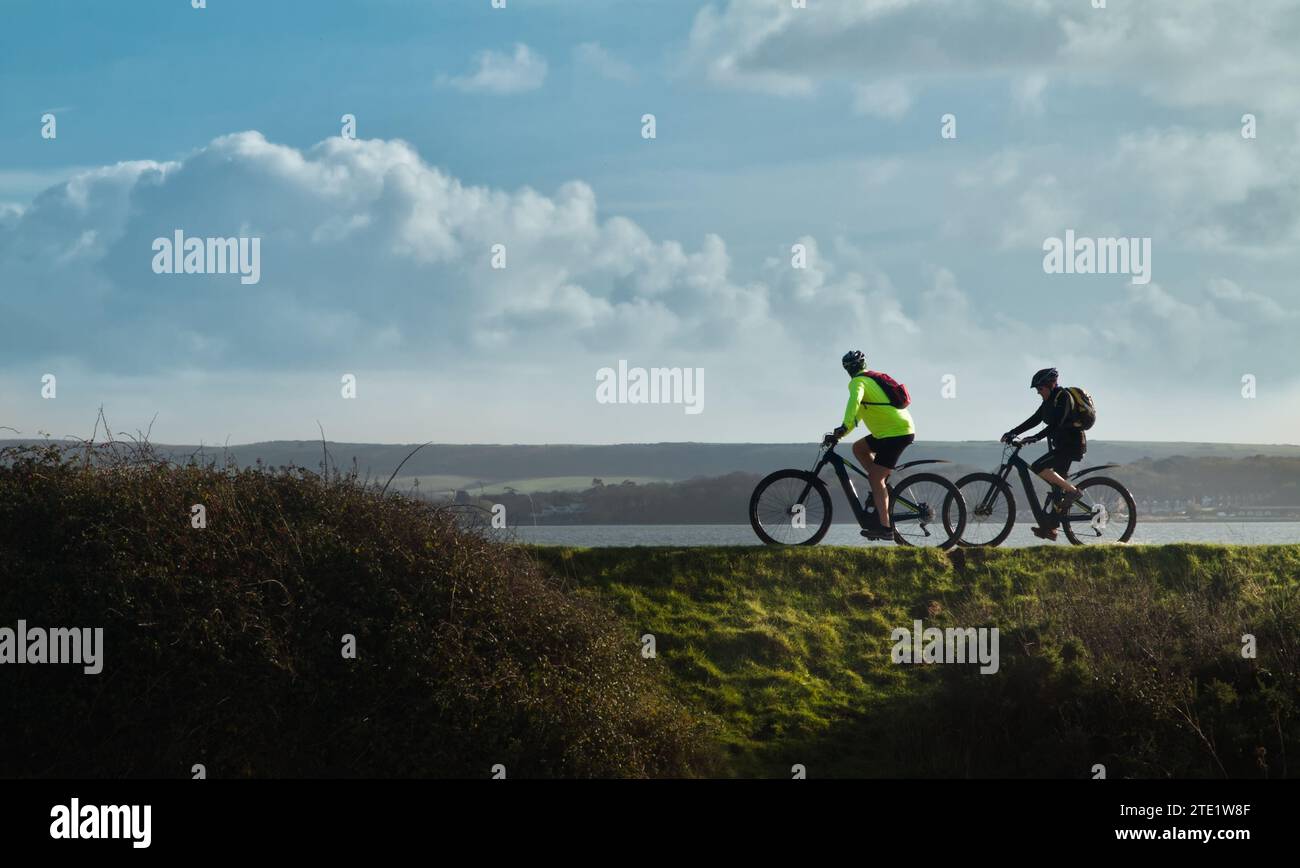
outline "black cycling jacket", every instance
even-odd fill
[[[1066,425],[1073,408],[1073,399],[1067,389],[1057,386],[1042,403],[1036,412],[1029,419],[1007,432],[1013,436],[1020,434],[1039,424],[1046,426],[1040,434],[1046,434],[1050,450],[1081,457],[1086,451],[1086,436],[1084,431]]]

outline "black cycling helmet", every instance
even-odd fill
[[[1041,386],[1056,380],[1060,377],[1057,368],[1046,368],[1040,370],[1034,374],[1031,383],[1031,388],[1035,389]]]
[[[854,350],[846,353],[842,358],[842,364],[845,370],[852,376],[857,374],[865,369],[865,356],[863,352],[859,350]]]

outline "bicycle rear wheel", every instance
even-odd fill
[[[900,545],[948,549],[956,545],[965,529],[967,517],[967,507],[958,489],[951,481],[935,474],[922,473],[909,476],[891,490],[890,514],[895,540]]]
[[[1102,477],[1092,477],[1079,482],[1077,487],[1083,492],[1083,498],[1073,504],[1068,514],[1063,517],[1061,524],[1070,542],[1076,545],[1087,545],[1125,543],[1132,537],[1136,526],[1136,507],[1132,496],[1125,487],[1113,479]]]
[[[960,479],[956,484],[965,501],[967,510],[967,524],[960,540],[960,545],[994,547],[1005,541],[1014,527],[1016,512],[1015,498],[1009,485],[997,475],[986,473],[972,473]]]
[[[767,476],[758,483],[751,497],[749,511],[751,525],[759,539],[769,545],[816,545],[829,531],[832,517],[832,505],[828,490],[820,479],[809,472],[791,469],[777,471]]]

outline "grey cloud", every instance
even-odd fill
[[[1025,75],[1030,75],[1029,105],[1051,76],[1082,84],[1139,91],[1160,102],[1179,106],[1226,105],[1246,111],[1297,106],[1300,90],[1286,85],[1300,75],[1300,55],[1293,50],[1300,38],[1300,9],[1285,0],[1253,0],[1247,5],[1216,0],[1144,0],[1140,3],[1113,3],[1096,10],[1087,2],[1055,3],[1044,0],[822,0],[802,10],[776,0],[731,0],[698,12],[690,38],[690,57],[716,82],[784,94],[806,93],[824,81],[874,82],[882,78],[907,77],[921,83],[972,75],[1008,76],[1020,84],[1023,104]]]

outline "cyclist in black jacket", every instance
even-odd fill
[[[1048,451],[1031,464],[1031,469],[1052,486],[1064,492],[1059,504],[1059,510],[1063,514],[1083,495],[1067,478],[1071,463],[1082,459],[1086,451],[1086,436],[1084,431],[1068,425],[1074,410],[1074,400],[1070,392],[1058,385],[1058,371],[1053,367],[1036,372],[1031,381],[1031,387],[1038,391],[1043,400],[1039,408],[1031,417],[1002,436],[1002,442],[1008,443],[1021,433],[1039,424],[1046,426],[1043,430],[1023,441],[1027,443],[1036,442],[1046,436],[1049,446]],[[1051,520],[1051,526],[1033,528],[1033,533],[1040,538],[1056,540],[1059,521]]]

